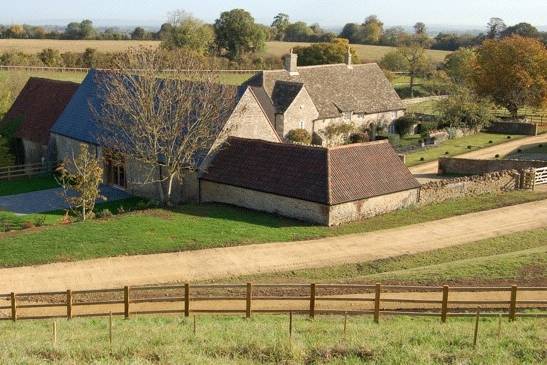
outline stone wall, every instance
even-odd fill
[[[201,180],[200,195],[202,203],[212,202],[228,204],[246,208],[280,215],[300,220],[324,225],[328,225],[328,206],[320,204],[282,196],[261,192],[213,182]]]
[[[202,202],[215,202],[233,205],[255,210],[267,212],[300,220],[318,224],[331,226],[367,218],[414,205],[418,202],[419,190],[415,189],[331,206],[257,191],[208,181],[201,180],[200,194]]]
[[[42,158],[46,161],[48,157],[47,152],[47,146],[43,146],[37,143],[24,139],[22,139],[22,143],[24,151],[24,160],[25,164],[29,164],[42,163]]]
[[[496,121],[491,124],[488,128],[488,132],[495,133],[509,134],[526,135],[534,136],[538,134],[538,128],[537,124],[531,123],[522,122],[504,121]]]
[[[424,205],[442,202],[447,200],[493,193],[501,193],[518,189],[520,188],[521,178],[521,174],[514,170],[508,171],[494,172],[482,175],[458,178],[449,180],[435,181],[425,184],[421,187],[419,201],[419,205]]]
[[[419,189],[413,189],[404,191],[352,202],[335,205],[330,207],[329,218],[329,226],[338,225],[344,223],[355,221],[383,214],[414,205],[418,202],[419,193]]]
[[[479,175],[496,171],[513,170],[523,170],[531,168],[547,167],[547,161],[508,160],[482,160],[458,158],[440,158],[438,164],[438,174],[469,175]]]

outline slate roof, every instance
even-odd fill
[[[334,205],[412,189],[420,188],[420,185],[401,160],[388,141],[382,141],[344,146],[331,149],[290,144],[284,144],[231,137],[213,159],[207,171],[202,175],[200,179],[328,205]]]
[[[95,113],[100,113],[101,109],[101,82],[107,82],[106,71],[99,71],[91,69],[65,109],[51,130],[51,132],[80,141],[96,145],[101,145],[101,140],[100,135],[104,132],[99,124],[95,119]],[[227,87],[233,87],[235,89],[235,94],[238,99],[243,95],[244,89],[233,86],[224,86]],[[226,112],[226,117],[230,114]]]
[[[273,103],[276,108],[277,112],[284,113],[290,106],[294,100],[301,91],[304,86],[304,84],[300,82],[277,81],[274,85],[271,96]]]
[[[292,76],[285,70],[264,71],[260,72],[247,81],[246,84],[258,87],[263,87],[266,92],[273,100],[277,82],[294,82],[303,84],[317,108],[321,119],[339,116],[342,111],[350,111],[367,114],[390,111],[401,110],[405,108],[401,100],[379,66],[374,63],[354,65],[350,69],[344,64],[298,67],[299,75]]]
[[[79,86],[77,83],[53,80],[31,77],[26,84],[10,109],[4,117],[5,122],[21,118],[22,121],[17,130],[15,136],[19,138],[25,139],[41,145],[47,145],[49,141],[49,137],[50,129],[67,105]]]

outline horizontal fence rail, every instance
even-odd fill
[[[545,168],[536,168],[534,174],[534,186],[536,185],[540,185],[547,184],[547,167],[543,167]]]
[[[28,164],[8,166],[4,167],[0,167],[0,180],[8,180],[16,178],[27,177],[50,173],[54,171],[58,167],[59,163],[51,161],[49,162]]]
[[[155,287],[126,287],[117,289],[72,290],[52,292],[0,294],[0,320],[11,320],[88,317],[116,315],[128,318],[132,315],[157,314],[179,314],[187,317],[191,314],[240,314],[249,319],[254,313],[280,314],[285,313],[305,314],[312,318],[320,314],[372,315],[376,323],[385,315],[425,316],[438,317],[443,323],[450,317],[465,317],[474,315],[470,310],[478,306],[485,312],[482,316],[503,316],[512,321],[519,317],[547,317],[547,287],[470,287],[377,285],[303,284],[247,284],[170,285]],[[494,292],[503,293],[503,298],[487,299],[488,295],[475,299],[454,299],[454,295],[465,293],[472,294],[478,292],[485,293]],[[535,292],[542,297],[532,300],[519,299],[519,293]],[[432,294],[432,298],[401,297],[405,294],[415,295],[424,293]],[[359,291],[359,297],[345,295],[347,291]],[[335,304],[339,307],[320,308],[322,303]],[[98,308],[93,313],[79,308]],[[199,307],[205,302],[214,307]],[[279,291],[287,291],[291,294],[279,295]],[[369,303],[370,308],[356,306]],[[240,304],[236,309],[232,304]]]

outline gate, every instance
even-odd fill
[[[534,185],[538,185],[547,184],[547,167],[542,167],[544,168],[536,168],[535,171]]]

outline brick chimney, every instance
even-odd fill
[[[283,59],[284,70],[288,71],[290,76],[295,76],[299,75],[297,61],[298,63],[298,55],[294,53],[292,49],[291,48],[290,54],[285,55]]]

